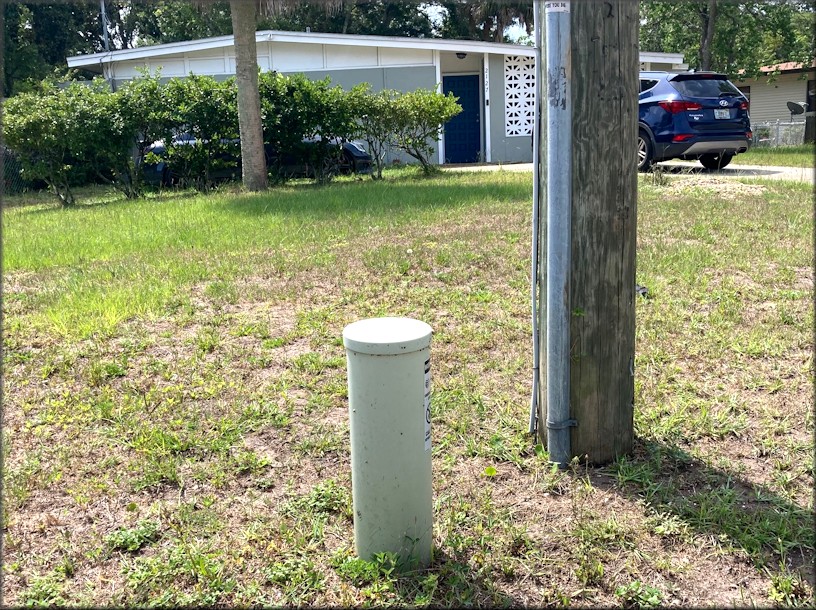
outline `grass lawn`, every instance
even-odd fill
[[[816,147],[812,145],[802,145],[800,146],[765,147],[753,147],[748,151],[735,157],[734,164],[797,167],[813,168],[816,160]]]
[[[532,358],[528,294],[531,175],[511,172],[447,173],[425,180],[404,170],[379,183],[347,181],[323,189],[299,184],[262,194],[173,195],[135,202],[114,199],[65,211],[44,204],[7,208],[4,213],[4,494],[3,583],[5,604],[134,605],[464,605],[683,606],[808,606],[813,600],[813,220],[810,184],[640,177],[637,281],[649,289],[649,298],[637,298],[635,451],[611,465],[554,470],[527,432]],[[434,562],[428,571],[398,575],[388,555],[369,563],[354,558],[345,358],[340,332],[351,321],[381,315],[408,315],[431,323],[433,364]]]

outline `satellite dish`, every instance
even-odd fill
[[[803,103],[791,101],[787,101],[787,106],[792,116],[801,114],[805,112],[805,107]]]

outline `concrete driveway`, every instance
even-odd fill
[[[691,176],[701,175],[712,176],[720,176],[730,178],[755,178],[814,183],[814,168],[802,168],[775,166],[740,165],[732,164],[722,170],[708,170],[704,168],[696,161],[673,161],[660,162],[656,165],[666,174],[682,176],[686,175]]]
[[[751,178],[784,180],[814,184],[814,168],[799,168],[770,166],[736,165],[732,164],[721,170],[708,170],[704,168],[696,161],[668,161],[656,164],[664,173],[674,176],[720,176],[726,178]],[[443,171],[493,171],[500,170],[518,172],[532,172],[532,163],[517,163],[515,164],[453,164],[442,166]]]

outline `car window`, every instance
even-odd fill
[[[726,80],[708,78],[706,79],[692,79],[672,81],[673,87],[684,96],[691,97],[717,98],[723,94],[727,94],[735,96],[741,96],[739,90],[730,82]]]
[[[654,87],[658,83],[658,79],[649,79],[641,78],[640,81],[640,92],[643,92]]]

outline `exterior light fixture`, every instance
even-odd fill
[[[468,53],[462,52],[457,52],[456,55],[457,58],[461,60],[466,58],[467,54]]]

